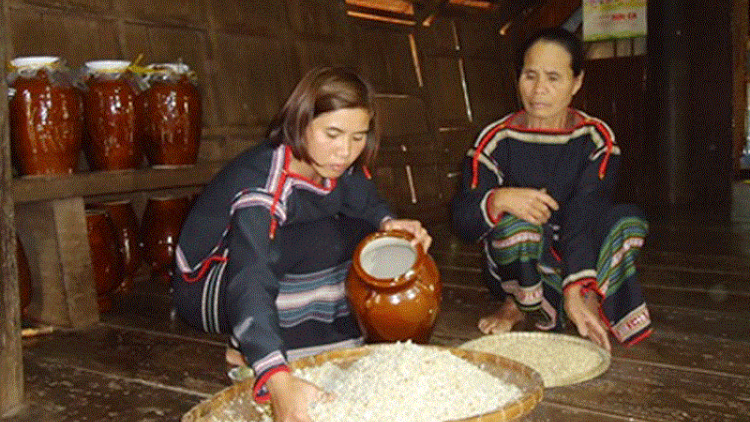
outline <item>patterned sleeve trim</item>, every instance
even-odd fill
[[[280,365],[284,365],[287,363],[285,358],[283,354],[279,350],[275,350],[259,360],[252,363],[252,367],[256,374],[262,374],[272,368]]]
[[[482,200],[481,207],[483,211],[483,215],[489,226],[493,227],[500,221],[503,215],[503,212],[500,212],[495,215],[493,215],[490,209],[491,204],[497,189],[490,189]]]
[[[500,219],[500,216],[494,217],[490,214],[488,204],[492,198],[492,196],[495,190],[491,189],[485,193],[479,205],[482,217],[486,226],[488,230],[493,228],[497,223]]]
[[[257,403],[264,403],[270,401],[270,393],[265,385],[272,375],[281,372],[290,372],[290,368],[285,364],[268,369],[265,373],[264,373],[257,379],[253,388],[254,397]]]
[[[604,297],[598,287],[596,275],[596,270],[588,269],[577,272],[566,277],[563,281],[563,292],[574,285],[582,285],[582,293],[590,291],[595,291],[600,297]]]
[[[475,189],[478,185],[479,179],[479,165],[480,161],[484,155],[484,150],[493,139],[502,131],[507,128],[508,124],[518,112],[506,116],[499,120],[485,127],[475,143],[473,154],[470,149],[469,153],[472,158],[471,163],[472,176],[471,183],[471,189]]]

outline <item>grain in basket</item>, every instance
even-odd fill
[[[313,366],[295,369],[294,375],[307,380],[334,394],[334,400],[313,403],[309,410],[313,422],[384,421],[435,422],[469,418],[495,411],[507,404],[521,398],[522,393],[518,386],[507,383],[470,362],[455,355],[446,349],[417,345],[410,342],[377,345],[371,348],[370,352],[346,366],[341,366],[329,361]],[[239,415],[224,411],[222,415],[215,415],[215,422],[246,421]],[[264,411],[264,418],[256,422],[271,421],[267,406]],[[253,400],[249,395],[241,400]]]

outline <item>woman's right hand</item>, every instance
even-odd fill
[[[551,215],[552,211],[558,210],[559,206],[556,200],[543,190],[528,188],[503,187],[496,188],[491,198],[490,211],[494,215],[498,215],[501,213],[510,213],[523,220],[535,225],[541,225],[547,222]]]
[[[273,413],[275,422],[311,422],[308,411],[309,405],[314,401],[326,400],[330,399],[330,395],[326,393],[313,384],[294,376],[287,372],[278,372],[269,378],[266,384],[270,394]]]

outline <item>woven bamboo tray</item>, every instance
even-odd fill
[[[517,386],[521,391],[521,397],[517,400],[506,404],[493,412],[478,416],[451,422],[497,422],[514,421],[530,413],[542,399],[543,387],[541,376],[534,370],[518,362],[497,355],[469,350],[450,348],[450,352],[474,364],[505,382]],[[222,390],[210,398],[198,404],[182,417],[182,422],[222,422],[221,415],[230,414],[242,415],[250,422],[261,420],[262,414],[252,398],[253,378],[248,378]],[[301,359],[291,362],[291,366],[296,369],[318,366],[330,361],[342,367],[346,367],[370,352],[374,346],[365,346],[358,348],[337,350]]]
[[[569,385],[590,380],[602,374],[609,368],[611,361],[611,354],[587,339],[559,333],[535,332],[509,332],[480,337],[462,344],[459,349],[471,350],[495,354],[525,364],[537,371],[541,375],[545,388]]]

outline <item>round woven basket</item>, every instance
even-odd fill
[[[538,372],[542,378],[545,388],[570,385],[590,380],[602,374],[609,368],[611,361],[611,354],[587,339],[559,333],[539,332],[509,332],[483,336],[467,342],[458,347],[462,349],[494,354],[515,361],[525,364]]]
[[[530,413],[542,399],[543,387],[541,376],[534,370],[518,362],[493,354],[454,348],[448,348],[451,353],[472,363],[507,383],[517,386],[521,391],[521,397],[516,400],[498,407],[495,411],[486,414],[449,422],[494,422],[515,421]],[[222,414],[244,415],[245,420],[252,422],[262,419],[261,409],[252,399],[253,378],[248,378],[222,390],[210,398],[198,404],[182,417],[182,422],[216,422],[223,421]],[[290,362],[293,369],[298,369],[318,366],[327,362],[331,362],[344,368],[366,355],[376,346],[365,346],[360,348],[336,350]]]

